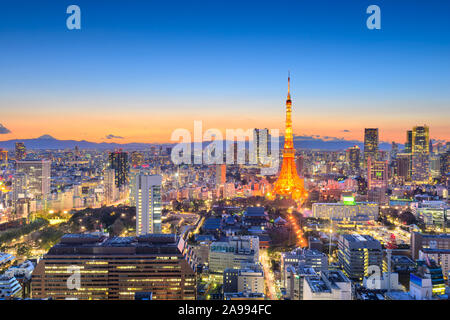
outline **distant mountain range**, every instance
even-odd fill
[[[5,141],[0,141],[0,148],[7,149],[15,149],[15,142],[23,142],[27,149],[72,149],[77,146],[81,149],[97,149],[104,150],[121,148],[125,150],[126,149],[131,149],[140,150],[147,149],[152,146],[157,144],[139,143],[128,143],[124,144],[114,143],[100,142],[102,143],[91,142],[84,140],[79,141],[75,140],[60,140],[53,137],[49,135],[44,135],[38,138],[30,139],[17,139]]]
[[[40,137],[32,139],[17,139],[4,141],[0,141],[0,148],[14,150],[16,142],[23,142],[27,149],[72,149],[77,146],[81,149],[88,149],[111,150],[121,148],[125,150],[147,150],[152,146],[157,146],[161,145],[166,146],[172,146],[175,144],[167,143],[162,144],[148,143],[123,143],[125,144],[103,142],[99,143],[83,140],[79,141],[75,140],[60,140],[48,135],[44,135]],[[333,151],[340,150],[344,150],[355,145],[359,146],[362,150],[363,146],[363,142],[355,140],[348,140],[330,137],[310,136],[294,136],[294,147],[298,149],[307,149],[328,150]],[[391,143],[381,142],[379,146],[381,150],[391,150]],[[282,146],[284,139],[280,136],[280,145]],[[204,147],[209,144],[209,142],[203,142]],[[399,147],[402,148],[404,146],[399,143]]]

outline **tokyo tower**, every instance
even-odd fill
[[[283,154],[283,159],[280,173],[278,178],[274,185],[272,192],[271,198],[278,196],[291,198],[301,205],[305,201],[308,195],[304,187],[304,181],[297,173],[295,161],[295,150],[293,144],[292,119],[291,120],[292,104],[290,93],[290,74],[288,77],[288,91],[286,103],[286,124],[284,145]]]

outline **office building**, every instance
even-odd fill
[[[115,178],[115,170],[110,168],[104,170],[104,187],[105,201],[106,205],[110,205],[116,201],[118,192],[116,185]]]
[[[348,169],[348,174],[351,175],[359,175],[360,173],[360,149],[359,147],[355,145],[355,146],[348,148],[346,152],[346,160],[348,164],[349,168]]]
[[[115,171],[115,179],[116,187],[119,188],[124,185],[128,184],[128,153],[120,151],[114,151],[116,152],[111,152],[109,155],[109,168],[114,169]]]
[[[6,166],[8,163],[8,151],[0,148],[0,166]]]
[[[7,271],[4,274],[0,275],[0,299],[9,298],[18,298],[22,296],[22,288],[20,284],[16,278],[14,276],[12,272]]]
[[[412,232],[410,242],[411,240],[411,251],[412,259],[415,260],[419,259],[419,251],[422,249],[428,249],[426,248],[435,249],[443,249],[450,250],[450,234],[425,234],[417,232]]]
[[[417,271],[410,274],[410,294],[413,299],[418,300],[427,300],[432,299],[437,296],[445,295],[445,282],[443,276],[441,267],[433,260],[428,258],[425,260],[418,260],[417,262],[418,266]]]
[[[381,189],[386,189],[388,184],[388,165],[386,161],[377,161],[370,158],[367,163],[368,189],[380,188]]]
[[[422,153],[429,154],[430,152],[429,146],[430,146],[429,132],[429,128],[426,126],[415,126],[412,131],[412,152],[413,154],[418,153]]]
[[[339,264],[342,268],[345,274],[351,279],[357,281],[362,281],[364,277],[368,275],[368,267],[373,265],[378,266],[381,271],[382,263],[382,247],[380,242],[369,235],[351,234],[344,234],[339,237],[338,246],[338,256]]]
[[[440,226],[443,230],[446,226],[447,219],[447,213],[449,209],[449,205],[444,201],[422,201],[420,202],[416,202],[411,205],[412,212],[418,219],[422,219],[426,226]]]
[[[19,199],[23,198],[27,198],[27,186],[28,188],[27,175],[23,172],[19,172],[14,175],[12,183],[12,198],[14,205]]]
[[[264,273],[260,265],[255,264],[253,265],[243,266],[242,268],[236,269],[230,269],[232,268],[225,269],[223,279],[223,293],[240,293],[238,292],[246,293],[264,293]]]
[[[162,204],[161,199],[162,177],[161,175],[157,175],[137,174],[136,177],[135,195],[136,207],[136,232],[137,236],[152,233],[161,233],[161,218]]]
[[[374,160],[370,156],[367,162],[368,197],[369,202],[375,202],[381,204],[385,204],[388,200],[386,193],[388,182],[388,166],[387,161],[380,161]]]
[[[432,260],[434,261],[441,267],[443,275],[444,280],[448,280],[450,276],[450,249],[440,249],[424,248],[419,251],[419,259],[424,261],[428,260]]]
[[[292,276],[292,272],[298,272],[291,269],[297,270],[298,268],[302,268],[307,269],[311,268],[318,272],[324,270],[328,270],[328,256],[325,254],[316,250],[303,248],[298,248],[289,252],[285,252],[281,253],[280,267],[282,279],[282,285],[287,288],[290,276]],[[308,270],[302,270],[305,272]]]
[[[364,222],[372,220],[377,220],[379,212],[379,205],[374,202],[355,202],[353,197],[347,197],[351,200],[335,203],[313,203],[312,207],[313,217],[323,219],[330,219],[334,221],[343,222],[347,221],[352,222]]]
[[[412,157],[411,153],[398,153],[397,156],[396,160],[395,177],[402,180],[404,182],[409,181],[411,180],[412,170]]]
[[[253,132],[253,137],[254,159],[254,163],[258,165],[264,165],[268,164],[269,158],[268,159],[269,151],[269,131],[266,127],[265,129],[254,129]]]
[[[16,142],[15,145],[15,160],[18,161],[24,160],[26,156],[26,148],[23,142]]]
[[[426,126],[415,126],[412,131],[412,181],[419,183],[427,183],[430,178],[430,149],[429,128]]]
[[[285,272],[285,276],[283,280],[283,286],[285,290],[284,297],[289,300],[303,300],[304,287],[305,279],[308,277],[318,277],[319,275],[314,268],[312,268],[301,266],[295,266],[291,265],[286,267]]]
[[[58,300],[64,299],[97,300],[133,300],[138,292],[152,292],[152,300],[178,300],[187,299],[194,300],[196,296],[196,284],[195,273],[179,249],[176,235],[160,234],[154,234],[137,237],[109,237],[104,234],[67,234],[62,237],[59,243],[52,247],[39,262],[32,275],[32,298],[50,298]]]
[[[412,130],[408,130],[406,134],[406,139],[404,153],[412,153]]]
[[[370,157],[373,161],[378,160],[378,145],[379,143],[378,128],[367,128],[365,129],[364,140],[364,162],[367,166],[367,162]]]
[[[352,300],[352,283],[341,270],[329,270],[327,271],[322,271],[319,277],[307,277],[304,279],[303,296],[303,300]]]
[[[224,241],[218,241],[211,243],[209,250],[208,263],[210,273],[214,275],[217,281],[222,282],[223,280],[223,274],[226,269],[239,269],[243,266],[249,264],[256,264],[259,260],[259,238],[256,236],[235,236],[226,238]]]
[[[216,164],[216,185],[219,186],[224,185],[226,182],[226,164]]]
[[[46,199],[50,192],[51,165],[51,161],[47,160],[25,160],[21,161],[16,161],[16,174],[19,179],[23,179],[22,174],[26,176],[27,186],[27,197],[33,198]]]

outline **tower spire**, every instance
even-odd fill
[[[290,99],[290,71],[288,71],[288,94],[287,96],[289,101]]]

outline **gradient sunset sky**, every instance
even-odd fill
[[[80,1],[26,1],[0,1],[0,122],[3,127],[0,140],[35,138],[46,133],[60,139],[117,142],[169,142],[172,131],[179,127],[193,130],[193,120],[203,120],[203,128],[268,128],[284,129],[284,106],[287,88],[287,71],[291,70],[291,86],[294,133],[298,135],[315,135],[362,140],[364,127],[379,127],[381,140],[404,143],[406,131],[416,125],[428,124],[432,138],[450,141],[450,1],[429,0],[415,1],[411,0],[275,1],[194,0],[174,1]],[[381,30],[368,30],[366,26],[366,7],[375,3],[381,7]],[[66,25],[66,9],[71,3],[81,7],[81,30],[67,30]],[[118,138],[107,139],[108,134]]]

